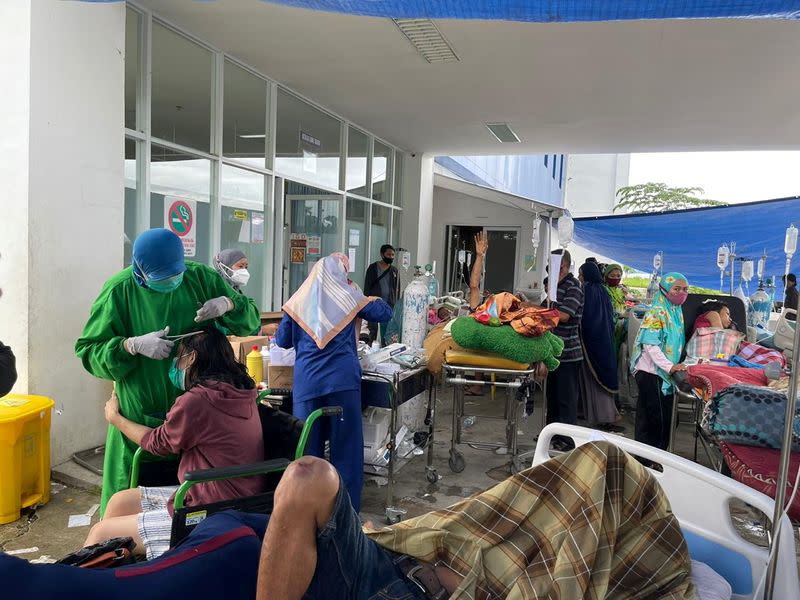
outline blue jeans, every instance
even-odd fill
[[[349,493],[351,502],[356,511],[360,510],[361,493],[363,484],[363,431],[361,407],[361,395],[360,390],[336,392],[319,397],[293,403],[294,416],[304,420],[316,409],[324,407],[340,406],[344,409],[341,418],[322,419],[315,424],[308,441],[305,454],[314,456],[323,457],[324,439],[330,439],[330,456],[331,462],[340,474]]]
[[[357,514],[352,507],[345,486],[340,483],[333,513],[328,523],[317,535],[317,565],[312,581],[303,600],[414,600],[427,598],[418,587],[404,577],[395,564],[398,556],[375,543],[364,534]]]

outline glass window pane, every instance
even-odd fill
[[[371,235],[370,248],[370,263],[380,259],[380,247],[385,244],[389,243],[390,233],[390,227],[391,209],[377,205],[372,205],[372,216],[370,228]]]
[[[360,200],[348,198],[346,209],[346,244],[348,249],[347,254],[355,253],[355,262],[350,264],[353,271],[351,279],[363,288],[365,271],[367,266],[367,219],[368,203]]]
[[[393,210],[392,233],[392,245],[396,248],[402,247],[401,238],[401,232],[402,224],[403,212],[399,210]]]
[[[265,284],[267,252],[270,242],[266,237],[268,229],[265,216],[266,176],[223,164],[221,171],[221,249],[235,248],[241,250],[248,258],[248,269],[251,276],[247,285],[243,289],[243,293],[255,299],[260,309],[267,305]]]
[[[124,173],[124,233],[123,237],[124,249],[124,265],[128,267],[131,263],[132,244],[138,233],[137,228],[138,199],[137,192],[137,141],[126,137],[125,142]]]
[[[260,168],[266,168],[266,149],[268,145],[267,117],[268,105],[267,82],[230,61],[225,61],[224,74],[223,123],[223,155],[227,158],[235,159]]]
[[[307,276],[312,265],[322,257],[341,250],[339,220],[340,210],[340,196],[306,185],[286,180],[285,187],[285,197],[290,226],[290,235],[289,246],[286,250],[289,265],[289,289],[283,291],[285,300],[298,289]]]
[[[346,168],[346,191],[366,197],[368,139],[367,135],[358,130],[350,127],[348,137],[348,152]]]
[[[402,206],[402,189],[403,167],[403,155],[400,151],[395,152],[394,175],[394,185],[393,204],[396,206]]]
[[[294,96],[279,88],[278,97],[275,170],[282,174],[302,178],[335,189],[339,189],[340,143],[340,121],[320,111]]]
[[[386,202],[390,202],[390,195],[386,182],[391,180],[390,175],[392,150],[387,146],[377,141],[374,142],[374,149],[372,165],[372,198],[379,201]]]
[[[140,41],[142,16],[137,12],[129,8],[126,11],[125,58],[125,127],[131,129],[137,129],[137,101],[140,83]]]
[[[185,256],[193,261],[210,264],[210,173],[211,165],[209,160],[182,153],[154,144],[151,150],[150,176],[151,182],[150,211],[150,227],[166,227],[178,234],[184,242]]]
[[[210,148],[211,118],[211,100],[213,88],[213,53],[165,27],[154,22],[152,32],[152,136],[208,152]]]

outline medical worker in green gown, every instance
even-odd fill
[[[121,411],[128,419],[152,427],[160,426],[180,391],[170,381],[168,374],[176,344],[174,337],[198,329],[203,323],[215,319],[235,335],[248,335],[259,328],[260,316],[256,307],[245,296],[234,291],[212,267],[192,262],[185,262],[183,244],[176,235],[165,229],[152,229],[140,235],[133,244],[132,265],[108,280],[91,308],[90,317],[76,346],[76,353],[86,369],[94,376],[115,381]],[[101,515],[109,498],[116,492],[128,488],[132,456],[136,447],[111,425],[107,434],[103,475]]]

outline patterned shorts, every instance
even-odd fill
[[[138,531],[146,551],[146,559],[151,560],[160,556],[168,550],[170,541],[172,518],[167,509],[168,501],[177,490],[178,486],[154,487],[146,487],[140,486],[142,512],[139,515],[137,521]]]

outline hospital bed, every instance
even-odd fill
[[[736,600],[760,600],[763,596],[763,577],[768,560],[768,550],[743,539],[733,526],[728,505],[736,498],[771,517],[774,511],[774,501],[765,495],[709,469],[670,453],[615,435],[580,427],[555,423],[549,425],[540,433],[534,455],[533,466],[550,459],[550,442],[555,435],[572,438],[576,446],[603,439],[634,455],[661,465],[662,471],[650,470],[668,496],[673,512],[680,522],[692,558],[708,565],[729,582]],[[789,518],[785,514],[782,518],[782,530],[777,549],[777,572],[773,598],[783,600],[800,599],[800,589],[792,528]]]

